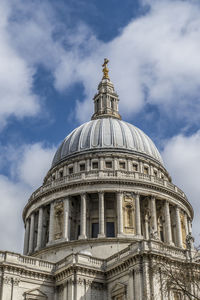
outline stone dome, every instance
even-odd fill
[[[111,149],[113,151],[119,151],[135,153],[143,155],[152,158],[157,161],[161,164],[163,164],[161,156],[155,145],[149,137],[142,131],[133,125],[124,121],[110,117],[93,120],[83,124],[74,130],[67,136],[59,147],[53,159],[52,166],[54,166],[71,156],[71,155],[80,154],[87,151],[102,151]]]

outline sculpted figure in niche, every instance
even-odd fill
[[[63,202],[59,202],[61,203],[57,203],[54,208],[54,238],[55,240],[59,239],[63,237],[63,233],[64,219],[64,209]]]
[[[123,211],[124,227],[124,231],[125,233],[129,233],[134,234],[135,232],[135,200],[132,196],[131,194],[126,194],[125,196],[124,194],[123,205]]]

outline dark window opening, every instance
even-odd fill
[[[148,174],[149,170],[148,167],[144,167],[144,174]]]
[[[59,177],[62,178],[63,176],[63,171],[60,171],[59,173]]]
[[[92,238],[97,238],[98,237],[99,229],[99,223],[92,223]]]
[[[73,167],[70,167],[69,170],[69,174],[73,174]]]
[[[137,164],[133,164],[133,169],[134,171],[138,171],[138,165]]]
[[[85,164],[80,164],[80,171],[85,171]]]
[[[114,110],[114,98],[111,98],[111,109]]]
[[[109,237],[115,237],[115,231],[114,222],[107,222],[106,225],[106,236]]]
[[[94,169],[98,169],[98,162],[93,162],[92,165],[93,170]]]
[[[120,162],[119,165],[120,169],[125,169],[125,162]]]
[[[106,161],[106,168],[112,168],[112,162],[110,161]]]

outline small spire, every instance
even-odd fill
[[[114,86],[110,79],[108,75],[109,70],[107,66],[107,65],[109,61],[106,57],[104,60],[104,64],[102,65],[103,69],[103,77],[101,81],[98,86],[98,91],[95,95],[93,99],[94,101],[94,113],[92,116],[92,120],[96,119],[112,117],[111,118],[121,119],[121,117],[119,113],[118,106],[119,99],[117,94],[115,91]]]
[[[109,61],[107,58],[104,58],[104,62],[102,66],[103,68],[102,73],[103,71],[104,76],[103,74],[103,79],[109,79],[109,75],[108,74],[109,70],[107,66],[107,65]]]

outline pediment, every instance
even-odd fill
[[[25,299],[28,300],[35,300],[33,299],[41,300],[45,300],[47,299],[47,295],[38,289],[32,289],[34,290],[30,290],[26,292],[25,293],[25,297],[26,295]]]
[[[126,294],[126,290],[127,286],[126,285],[121,283],[117,283],[112,289],[111,292],[112,296],[120,295],[124,295]]]

